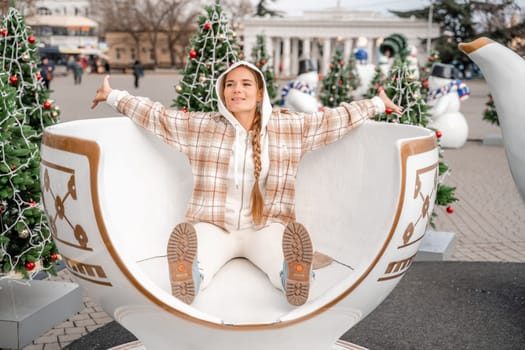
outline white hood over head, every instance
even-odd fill
[[[240,124],[237,120],[232,114],[226,107],[224,101],[223,86],[223,82],[226,75],[231,71],[236,68],[240,66],[245,66],[251,69],[255,72],[261,76],[263,83],[263,99],[261,103],[261,110],[260,110],[262,122],[261,133],[264,133],[267,124],[269,119],[272,112],[272,107],[269,96],[267,91],[266,84],[263,73],[255,66],[249,62],[243,61],[238,61],[231,66],[224,72],[220,75],[216,83],[215,87],[218,98],[218,110],[231,124],[237,128]]]

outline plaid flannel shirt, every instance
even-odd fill
[[[225,208],[228,178],[228,169],[235,138],[235,129],[220,113],[184,112],[167,109],[159,103],[145,98],[127,95],[121,98],[117,105],[117,110],[164,140],[188,157],[193,175],[194,185],[192,196],[186,211],[186,219],[190,222],[208,222],[224,228]],[[265,201],[263,227],[268,220],[285,224],[295,220],[295,180],[300,159],[306,153],[338,140],[352,129],[377,114],[377,107],[372,100],[363,100],[358,102],[344,103],[339,107],[310,114],[291,112],[283,109],[273,110],[266,128],[269,145],[269,155],[270,161],[264,196]]]

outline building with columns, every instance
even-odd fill
[[[358,48],[363,48],[367,51],[370,63],[376,63],[380,55],[378,49],[384,38],[395,33],[403,34],[407,38],[409,46],[413,45],[418,49],[419,57],[426,57],[426,44],[422,43],[427,37],[434,38],[439,37],[439,29],[437,25],[413,18],[400,18],[373,11],[355,11],[338,7],[319,11],[305,11],[302,16],[275,17],[262,18],[258,17],[245,18],[241,23],[239,31],[243,39],[244,54],[250,57],[252,49],[256,42],[256,35],[265,34],[267,52],[271,54],[272,63],[277,76],[283,78],[296,76],[298,72],[300,58],[311,58],[318,71],[322,74],[328,73],[330,61],[336,49],[340,48],[343,52],[346,60]]]

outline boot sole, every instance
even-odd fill
[[[299,306],[304,304],[308,300],[310,285],[310,279],[313,256],[313,250],[311,240],[308,232],[302,224],[298,223],[289,223],[286,228],[283,235],[283,255],[288,268],[288,275],[285,290],[287,301],[292,305]]]
[[[196,232],[192,224],[186,223],[181,223],[176,226],[172,232],[169,239],[167,249],[167,256],[169,268],[172,294],[179,299],[188,304],[192,303],[196,294],[192,268],[194,260],[197,254],[197,239]]]

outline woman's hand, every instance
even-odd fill
[[[388,96],[386,95],[385,91],[381,89],[378,94],[378,95],[381,99],[385,105],[385,108],[388,108],[392,110],[392,112],[400,115],[403,111],[402,107],[398,106],[392,102]]]
[[[107,98],[112,90],[112,89],[109,84],[109,75],[106,75],[100,88],[96,90],[96,94],[92,102],[91,109],[93,109],[97,106],[99,102],[103,102],[107,100]]]

